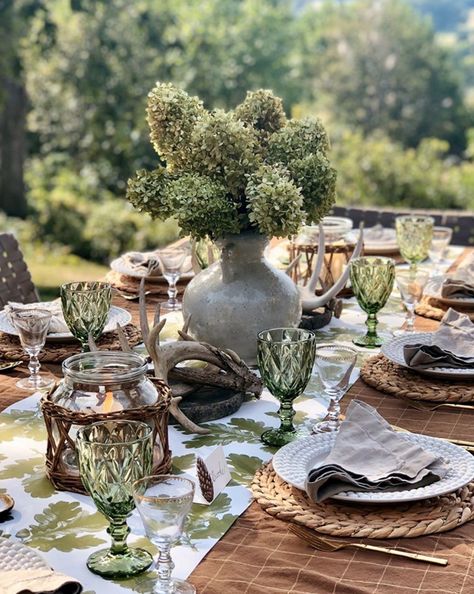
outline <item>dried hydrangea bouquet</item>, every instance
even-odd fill
[[[255,359],[257,331],[275,326],[297,326],[301,313],[298,291],[290,279],[270,265],[262,257],[267,238],[288,236],[296,233],[304,222],[317,222],[329,211],[335,200],[336,173],[328,159],[329,142],[326,130],[317,118],[287,119],[280,99],[267,90],[249,92],[244,102],[231,112],[221,110],[207,111],[200,100],[171,84],[158,83],[148,96],[147,117],[151,132],[151,140],[162,162],[154,171],[139,170],[129,182],[127,196],[135,207],[161,219],[173,217],[178,221],[183,234],[198,239],[207,237],[218,242],[222,250],[221,260],[195,277],[186,290],[183,303],[184,317],[191,315],[190,331],[197,339],[235,350],[250,363]]]

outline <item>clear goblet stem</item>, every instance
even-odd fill
[[[111,549],[110,548],[112,554],[124,554],[128,549],[126,541],[130,530],[125,520],[117,522],[111,521],[107,531],[111,537],[112,540]]]
[[[35,349],[36,350],[27,350],[29,356],[29,360],[28,369],[30,373],[30,377],[31,381],[36,383],[39,379],[39,371],[41,366],[38,357],[39,351]]]
[[[332,426],[334,431],[338,431],[340,424],[340,400],[341,394],[338,390],[328,389],[325,391],[329,394],[330,398],[329,408],[328,409],[326,419]]]
[[[174,279],[173,281],[169,281],[168,295],[169,299],[169,304],[175,305],[176,303],[177,291],[176,286],[176,282]]]
[[[407,309],[405,321],[406,321],[406,331],[414,331],[415,315],[414,311],[415,307],[414,303],[407,304],[409,303],[405,303],[406,311]]]
[[[154,590],[155,594],[171,594],[174,592],[174,588],[171,577],[174,566],[170,553],[171,546],[169,542],[162,542],[158,544],[159,550],[159,555],[157,561],[157,568],[158,580],[155,585]]]

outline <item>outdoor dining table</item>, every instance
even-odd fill
[[[263,511],[257,502],[253,502],[233,523],[227,531],[196,566],[188,578],[200,594],[268,594],[272,593],[313,594],[433,594],[437,592],[452,594],[474,594],[474,523],[468,523],[448,532],[411,539],[394,539],[376,542],[393,547],[403,547],[423,554],[440,556],[450,560],[446,568],[368,551],[347,549],[334,552],[322,552],[314,550],[290,532],[290,524],[274,518]],[[426,411],[413,409],[407,402],[379,392],[357,379],[345,396],[342,403],[343,411],[351,399],[357,398],[372,405],[391,423],[408,430],[436,437],[473,440],[473,413],[469,411],[447,410]],[[0,411],[25,398],[25,393],[15,388],[15,381],[26,374],[26,368],[21,367],[0,376]],[[152,592],[148,585],[128,587],[125,583],[119,590],[103,580],[101,590],[92,587],[82,579],[85,592],[100,594],[111,592]],[[416,328],[422,331],[434,331],[439,322],[417,317]],[[336,332],[318,336],[318,341],[340,340],[344,329],[344,316]],[[128,308],[138,324],[138,305],[117,297],[116,304]],[[402,323],[403,315],[400,303],[396,300],[397,311],[391,313],[390,324]],[[67,553],[70,559],[70,573],[74,575],[74,567],[77,562],[76,550],[72,549]],[[205,444],[206,436],[199,436],[189,454],[199,450],[199,444]],[[362,325],[364,317],[355,305],[352,315]],[[9,535],[9,522],[5,520],[0,529]],[[50,370],[59,376],[60,371],[58,366],[46,365]],[[6,488],[9,481],[2,481],[2,471],[0,466],[0,488]],[[321,401],[313,414],[321,416]],[[239,453],[226,451],[232,468],[232,454]],[[310,418],[312,409],[310,403],[305,410]],[[22,513],[21,504],[17,501],[18,513]],[[469,254],[466,249],[460,258]]]

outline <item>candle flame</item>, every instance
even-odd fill
[[[103,405],[103,413],[108,413],[112,411],[113,406],[114,402],[113,393],[109,391],[106,393]]]

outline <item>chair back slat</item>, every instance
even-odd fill
[[[0,236],[0,308],[2,308],[10,301],[25,303],[30,303],[39,301],[39,296],[28,269],[16,238],[11,234],[3,232]]]

